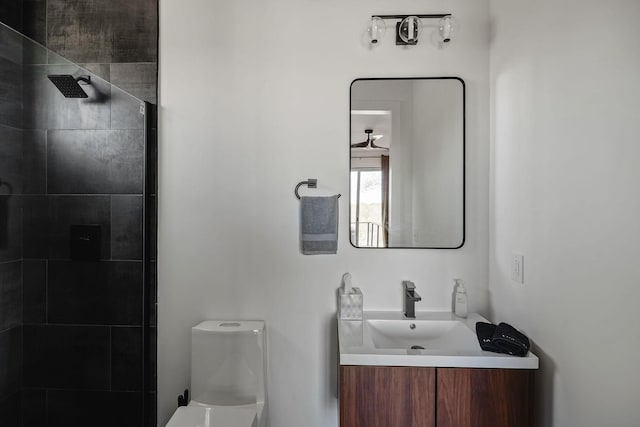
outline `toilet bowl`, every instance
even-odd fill
[[[261,427],[265,426],[266,390],[265,325],[263,321],[205,321],[192,328],[191,383],[191,393],[192,399],[187,406],[178,407],[166,427]]]

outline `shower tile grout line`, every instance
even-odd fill
[[[89,327],[112,328],[141,328],[146,326],[139,324],[105,324],[73,323],[45,323],[47,324],[39,323],[26,323],[22,326],[37,327],[45,327],[49,326],[54,327]],[[13,328],[13,327],[0,331],[0,333]],[[20,325],[16,325],[15,327]]]

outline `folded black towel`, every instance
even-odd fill
[[[482,350],[500,353],[501,352],[500,348],[496,346],[492,343],[492,339],[494,334],[497,327],[496,325],[490,323],[480,322],[476,322],[476,331],[479,343],[482,349]]]
[[[476,329],[477,337],[482,350],[499,353],[503,353],[521,357],[526,356],[530,348],[530,343],[528,338],[523,334],[507,323],[501,323],[497,326],[493,324],[481,322],[476,322]]]
[[[530,343],[527,336],[518,331],[512,326],[503,322],[497,326],[491,343],[500,348],[505,353],[512,355],[523,357],[528,353],[530,347]]]

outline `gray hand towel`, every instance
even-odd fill
[[[321,254],[335,254],[337,250],[338,226],[338,195],[325,197],[301,197],[301,247],[302,253],[306,255]]]

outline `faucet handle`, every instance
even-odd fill
[[[403,287],[404,287],[406,291],[411,291],[416,289],[414,282],[406,280],[404,281],[402,281]]]

